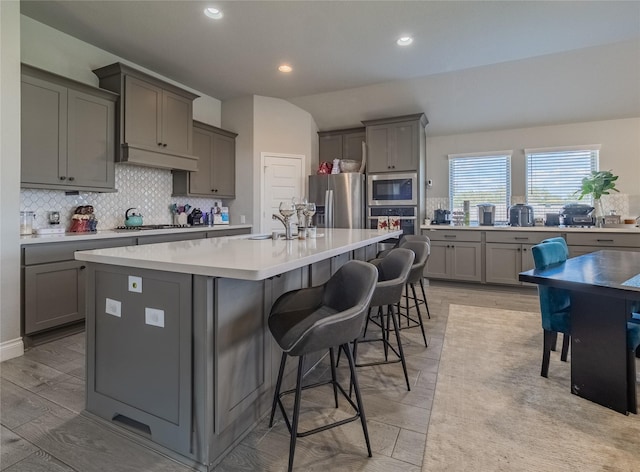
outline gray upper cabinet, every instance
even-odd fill
[[[114,191],[115,107],[117,95],[28,66],[22,65],[21,115],[21,183],[23,187],[75,190]]]
[[[362,142],[365,141],[365,128],[352,128],[350,129],[318,132],[319,138],[319,162],[326,161],[330,162],[335,158],[362,161]]]
[[[367,159],[367,171],[373,173],[379,172],[408,171],[417,172],[421,163],[425,158],[425,128],[428,123],[425,114],[416,114],[386,119],[363,121],[366,127]]]
[[[193,171],[198,170],[198,161],[193,152],[193,119],[193,101],[197,95],[165,82],[120,63],[116,63],[93,71],[100,78],[100,86],[121,94],[118,110],[118,135],[119,148],[116,156],[119,162],[155,167]]]
[[[235,139],[238,134],[198,122],[194,121],[193,133],[194,153],[198,160],[198,172],[173,171],[173,195],[189,195],[222,198],[235,198]]]

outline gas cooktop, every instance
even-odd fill
[[[155,225],[151,225],[129,226],[118,226],[114,229],[117,231],[137,231],[150,230],[171,229],[188,228],[188,225],[170,224],[159,224]]]

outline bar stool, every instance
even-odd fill
[[[402,291],[410,272],[415,255],[410,249],[398,248],[390,251],[387,256],[381,259],[376,259],[370,262],[378,268],[378,278],[368,312],[364,333],[365,335],[370,321],[380,327],[382,332],[382,337],[373,339],[355,339],[353,349],[353,356],[356,360],[358,344],[364,342],[383,342],[385,360],[365,363],[356,363],[356,367],[362,367],[401,362],[408,390],[411,391],[402,344],[399,332],[399,319],[397,322],[393,307],[399,304],[402,295]],[[393,330],[395,334],[397,349],[389,342],[390,326],[390,320],[393,324]],[[388,356],[389,348],[397,355],[398,359],[389,361]],[[378,307],[377,320],[371,317],[372,307]],[[383,307],[388,308],[385,313]]]
[[[274,338],[283,351],[273,401],[269,425],[273,425],[276,406],[279,406],[291,436],[288,469],[292,472],[297,437],[303,437],[354,421],[360,418],[367,448],[368,456],[372,456],[364,409],[362,403],[354,362],[348,343],[361,336],[367,314],[367,309],[372,298],[377,278],[377,270],[372,264],[359,261],[349,261],[338,270],[324,285],[292,291],[284,294],[276,300],[271,310],[268,321],[269,328]],[[333,385],[334,401],[338,408],[338,389],[355,411],[355,416],[299,433],[298,426],[302,390],[329,384]],[[306,354],[327,349],[329,350],[331,365],[331,380],[302,386],[303,365]],[[334,346],[338,346],[344,351],[348,361],[351,375],[350,379],[355,391],[356,403],[352,401],[337,380],[335,367]],[[280,392],[286,361],[289,356],[298,358],[296,389]],[[295,392],[293,418],[290,422],[281,400],[283,396]]]
[[[402,243],[401,248],[409,249],[414,252],[415,258],[406,283],[404,297],[406,302],[404,313],[399,309],[399,316],[403,316],[407,321],[407,326],[403,327],[401,325],[400,329],[404,329],[420,327],[425,347],[428,347],[423,321],[420,309],[420,305],[424,303],[426,307],[428,316],[430,317],[423,281],[423,272],[429,257],[430,251],[430,244],[425,241],[416,240],[408,241]],[[418,300],[415,285],[418,281],[422,289],[423,300]],[[409,287],[411,288],[414,304],[413,306],[409,306]],[[415,307],[417,314],[417,318],[410,317],[410,309]]]

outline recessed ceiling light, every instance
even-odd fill
[[[279,72],[288,73],[292,71],[292,67],[290,65],[286,64],[283,64],[278,67]]]
[[[404,37],[400,37],[397,41],[397,44],[400,46],[406,46],[410,45],[413,41],[413,38],[409,36],[402,36]]]
[[[208,17],[214,19],[220,19],[224,16],[223,15],[222,11],[216,8],[212,7],[209,7],[204,10],[204,14]]]

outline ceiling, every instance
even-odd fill
[[[414,81],[430,76],[637,39],[640,35],[640,2],[636,1],[469,1],[211,1],[21,1],[21,11],[24,15],[223,101],[250,94],[262,95],[296,101],[311,112],[321,129],[332,125],[322,115],[322,106],[307,97],[397,81]],[[225,16],[216,22],[204,16],[203,11],[208,5],[221,8]],[[395,44],[396,38],[406,34],[414,36],[414,44],[403,49]],[[277,66],[284,62],[291,64],[294,71],[287,75],[278,72]],[[355,115],[348,119],[357,123]]]

